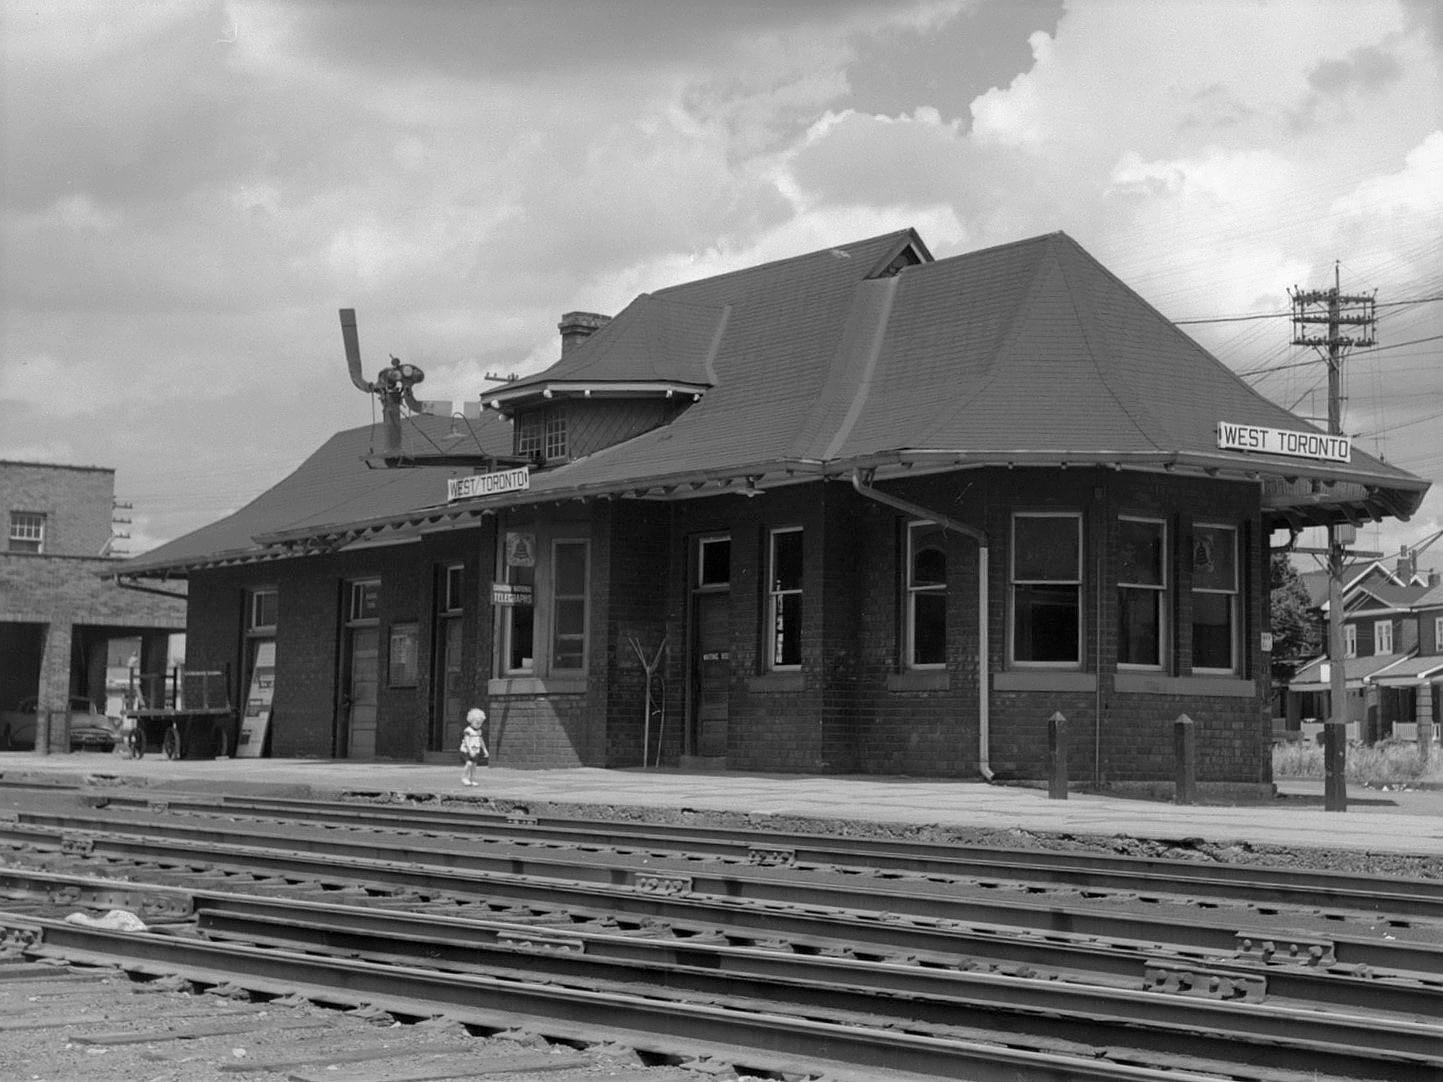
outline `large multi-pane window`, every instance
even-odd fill
[[[547,461],[553,461],[567,457],[569,449],[566,415],[561,405],[553,405],[543,409],[530,411],[517,418],[515,425],[515,450],[517,455]]]
[[[503,675],[533,673],[535,662],[534,633],[534,598],[536,575],[536,542],[534,533],[529,528],[505,532],[501,555],[502,565],[499,580],[501,589],[493,592],[493,600],[500,612],[500,668]]]
[[[1194,671],[1234,673],[1238,667],[1238,567],[1236,530],[1228,526],[1200,524],[1194,528],[1192,582],[1192,666]]]
[[[799,669],[801,664],[801,632],[803,593],[803,532],[800,527],[772,530],[769,535],[768,570],[767,622],[769,645],[766,653],[768,668],[775,670]]]
[[[565,458],[568,453],[566,414],[559,408],[554,407],[547,411],[544,422],[544,456],[547,461]]]
[[[912,668],[942,667],[946,659],[947,559],[944,528],[932,522],[918,522],[907,525],[907,565],[905,629],[907,667]]]
[[[500,566],[491,597],[498,624],[497,677],[575,677],[584,674],[588,656],[590,544],[586,539],[561,537],[527,526],[504,531]]]
[[[1166,641],[1167,551],[1165,523],[1157,520],[1124,517],[1119,520],[1118,578],[1118,665],[1156,668],[1164,666]]]
[[[552,670],[580,670],[584,668],[586,651],[588,555],[588,542],[584,540],[557,540],[553,548],[552,646],[551,665]]]
[[[46,515],[38,512],[12,511],[10,517],[8,548],[10,552],[41,553],[44,549],[44,538]]]
[[[1013,516],[1010,579],[1011,601],[1011,651],[1013,663],[1024,665],[1076,666],[1081,664],[1082,515],[1070,512],[1019,513]]]

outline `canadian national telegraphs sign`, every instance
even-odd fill
[[[448,502],[529,489],[529,471],[525,466],[514,469],[451,479],[447,480]]]
[[[1248,451],[1347,463],[1351,457],[1351,446],[1348,437],[1223,422],[1219,422],[1217,430],[1218,445],[1220,449]]]

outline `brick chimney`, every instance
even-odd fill
[[[610,322],[612,317],[591,312],[574,311],[563,314],[558,325],[562,340],[562,352],[564,356],[587,338]]]

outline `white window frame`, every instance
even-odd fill
[[[1020,668],[1079,670],[1083,665],[1085,608],[1083,601],[1083,573],[1086,557],[1083,513],[1075,510],[1013,512],[1009,526],[1008,581],[1008,625],[1007,648],[1010,667]],[[1021,659],[1017,657],[1018,611],[1018,588],[1038,585],[1055,587],[1068,586],[1075,592],[1077,617],[1076,630],[1076,654],[1074,658],[1051,660]],[[1077,562],[1074,576],[1069,579],[1022,579],[1017,575],[1017,524],[1023,520],[1043,519],[1070,520],[1075,524],[1077,543]]]
[[[1193,654],[1193,672],[1205,674],[1235,674],[1239,672],[1240,614],[1239,598],[1241,571],[1240,562],[1239,531],[1235,525],[1223,523],[1199,522],[1194,525],[1194,551],[1198,542],[1197,531],[1205,530],[1223,532],[1231,538],[1233,580],[1230,588],[1197,587],[1195,579],[1192,591],[1193,595],[1223,596],[1228,599],[1229,666],[1225,667],[1200,666],[1196,664],[1196,644],[1194,639]],[[1194,615],[1194,630],[1197,623]]]
[[[576,537],[559,537],[552,540],[550,548],[550,572],[547,638],[548,650],[547,665],[550,672],[557,675],[584,674],[588,669],[590,646],[590,554],[591,548],[589,539]],[[559,613],[562,602],[573,603],[580,601],[581,606],[580,659],[577,665],[559,666],[557,659],[561,652],[558,648],[562,637],[560,630],[561,622]],[[579,593],[560,594],[559,581],[560,552],[563,547],[581,547],[582,575],[581,589]],[[569,640],[578,636],[570,635]]]
[[[543,458],[548,462],[566,458],[569,453],[569,446],[566,414],[559,406],[553,406],[546,411],[543,417]]]
[[[1156,662],[1125,662],[1121,659],[1122,647],[1120,619],[1119,615],[1118,669],[1150,671],[1164,670],[1169,665],[1169,646],[1171,639],[1168,617],[1169,610],[1168,599],[1171,568],[1169,564],[1170,550],[1168,524],[1165,519],[1130,515],[1119,515],[1119,522],[1140,523],[1157,527],[1160,533],[1160,554],[1159,581],[1155,583],[1132,582],[1120,578],[1117,585],[1119,597],[1119,614],[1122,610],[1122,598],[1125,591],[1150,593],[1154,595],[1155,625],[1157,629]]]
[[[247,633],[261,635],[274,635],[278,618],[279,604],[278,589],[274,587],[263,587],[250,590],[247,603]],[[273,619],[266,621],[264,611],[266,599],[270,599]]]
[[[348,626],[366,626],[379,624],[381,578],[364,578],[347,581],[347,593],[346,622]],[[366,603],[368,596],[374,600],[374,610],[368,613]]]
[[[731,539],[730,535],[710,535],[697,538],[696,547],[696,560],[694,588],[700,590],[720,590],[730,587],[730,551]],[[723,579],[709,579],[705,578],[706,554],[709,547],[723,545],[727,545],[727,577]]]
[[[942,582],[918,582],[916,578],[916,562],[919,550],[916,543],[922,530],[931,533],[941,530],[940,525],[931,520],[919,520],[907,523],[905,554],[904,659],[908,670],[941,670],[946,668],[946,641],[947,575],[949,558],[944,531],[935,547],[942,553],[943,565]],[[943,641],[942,658],[934,662],[918,661],[917,608],[919,597],[930,598],[938,596],[943,599]]]
[[[443,565],[441,579],[442,593],[440,611],[443,615],[453,615],[462,612],[464,608],[464,563],[450,563]]]
[[[532,592],[532,604],[528,606],[493,605],[496,628],[496,674],[503,678],[531,676],[537,672],[537,659],[539,635],[537,608],[539,602],[538,573],[540,560],[535,557],[538,549],[536,524],[529,522],[498,531],[496,582],[509,585],[518,585],[518,579],[531,579],[519,585],[530,585]],[[531,634],[530,655],[513,667],[511,661],[516,625],[517,609],[529,608],[531,613]],[[512,566],[508,557],[508,534],[529,535],[533,563],[529,566]]]
[[[1394,653],[1393,630],[1392,620],[1376,620],[1373,625],[1374,641],[1374,654],[1379,656],[1390,655]]]
[[[22,511],[12,511],[10,515],[9,532],[10,551],[42,554],[45,549],[45,529],[47,516],[44,512]]]
[[[1434,624],[1434,652],[1443,654],[1443,616],[1436,616]]]
[[[804,608],[805,552],[805,535],[801,526],[771,528],[767,535],[767,553],[766,648],[764,652],[767,670],[780,672],[800,671],[803,648],[801,640]],[[776,562],[778,537],[794,533],[802,536],[803,546],[801,580],[796,586],[782,586],[778,580]],[[797,618],[797,662],[781,662],[783,608],[787,599],[792,597],[798,598]]]
[[[1357,625],[1349,623],[1344,625],[1343,629],[1344,645],[1344,658],[1353,658],[1357,656]]]

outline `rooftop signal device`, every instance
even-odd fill
[[[367,381],[362,374],[355,309],[345,308],[339,310],[341,329],[351,380],[357,388],[380,399],[385,433],[385,449],[383,460],[387,466],[398,466],[402,457],[401,408],[403,404],[415,414],[423,411],[414,396],[413,387],[424,380],[424,374],[419,367],[403,362],[391,355],[389,366],[381,369],[374,381]]]

